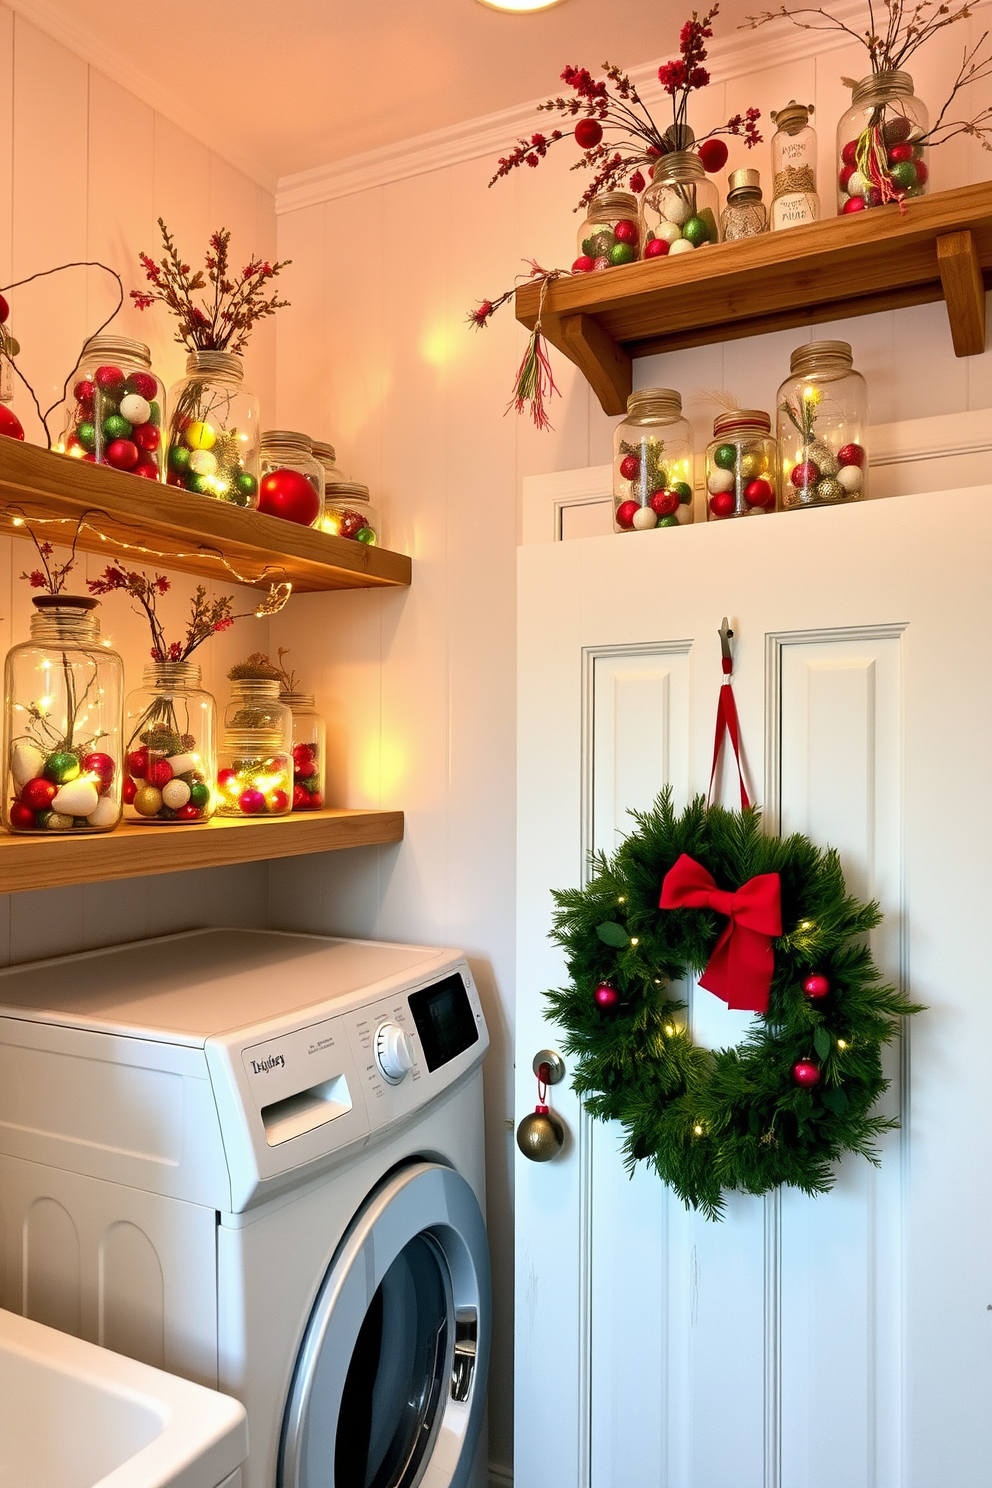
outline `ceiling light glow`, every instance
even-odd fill
[[[480,3],[491,9],[508,13],[528,13],[546,10],[564,2],[562,0],[480,0]]]

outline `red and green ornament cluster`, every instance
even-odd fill
[[[790,468],[789,479],[800,500],[806,502],[830,502],[858,495],[862,490],[864,475],[865,449],[857,443],[847,443],[834,452],[824,441],[818,441],[802,450],[804,458]]]
[[[234,761],[231,767],[222,768],[218,774],[218,789],[219,795],[218,814],[232,817],[247,816],[284,815],[292,810],[291,782],[292,776],[290,759],[284,755],[276,755],[262,759],[254,758]]]
[[[367,516],[361,512],[347,507],[343,507],[332,510],[325,508],[324,518],[321,524],[323,529],[331,534],[370,545],[375,545],[377,540],[375,530],[369,523]]]
[[[15,794],[8,813],[11,832],[67,832],[79,829],[105,830],[116,824],[120,811],[115,787],[116,761],[106,752],[61,747],[47,754],[27,740],[14,744],[10,760]]]
[[[129,373],[110,363],[97,367],[92,378],[82,378],[74,385],[73,394],[75,401],[63,439],[64,451],[72,456],[154,480],[162,479],[161,386],[151,373],[140,371]]]
[[[686,481],[670,480],[669,470],[664,463],[664,443],[650,436],[635,446],[625,441],[621,443],[618,470],[621,481],[629,483],[629,495],[615,506],[616,523],[623,531],[648,530],[657,527],[675,527],[687,518],[679,516],[682,508],[691,518],[692,504],[692,488]]]
[[[928,180],[928,168],[922,143],[913,140],[914,126],[907,117],[897,116],[869,125],[858,138],[847,142],[842,148],[838,180],[840,211],[846,214],[925,194]]]
[[[174,413],[170,435],[167,483],[200,495],[210,496],[243,507],[253,507],[257,504],[258,484],[255,476],[244,467],[239,448],[239,432],[236,428],[219,429],[207,420]]]
[[[6,404],[0,403],[0,435],[14,438],[24,441],[24,430],[18,418]],[[9,340],[9,335],[6,331],[6,323],[9,317],[9,306],[4,296],[0,295],[0,342],[5,348]]]
[[[639,255],[639,230],[636,221],[624,218],[611,225],[594,226],[580,244],[581,253],[572,266],[572,272],[590,272],[623,265],[636,261]]]
[[[205,820],[211,815],[211,792],[201,768],[195,738],[190,734],[177,735],[164,730],[151,730],[143,734],[138,748],[130,750],[127,756],[128,775],[124,784],[124,802],[141,818],[147,821],[189,823]]]
[[[323,797],[320,787],[321,764],[317,746],[312,743],[299,743],[294,745],[292,750],[294,783],[293,788],[292,811],[317,810],[323,807]]]

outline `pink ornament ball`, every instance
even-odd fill
[[[625,530],[632,530],[634,516],[640,508],[638,503],[632,500],[628,500],[619,505],[615,514],[618,525]]]
[[[253,788],[249,788],[240,793],[238,800],[239,809],[246,815],[253,815],[264,811],[266,803],[264,794],[260,791]]]
[[[581,255],[572,263],[572,273],[583,273],[590,272],[594,266],[594,262],[592,258],[587,255]]]
[[[138,462],[139,454],[137,446],[130,440],[124,439],[118,439],[111,442],[106,451],[106,462],[114,468],[122,470],[131,470]]]
[[[608,983],[602,983],[595,988],[594,1001],[601,1010],[612,1010],[619,1003],[619,994],[616,988]]]
[[[5,436],[24,441],[24,430],[18,418],[6,404],[0,404],[0,436]]]
[[[259,485],[258,510],[272,516],[310,526],[316,521],[320,513],[321,501],[317,490],[306,477],[299,472],[290,468],[281,468],[265,474]]]
[[[735,510],[735,500],[733,492],[720,492],[711,496],[709,502],[710,510],[713,516],[718,519],[728,518]]]
[[[790,475],[790,481],[796,488],[808,488],[813,486],[819,481],[821,472],[816,464],[810,460],[794,465]]]
[[[792,1068],[793,1079],[799,1085],[806,1088],[812,1088],[820,1082],[820,1071],[817,1065],[809,1061],[798,1061]]]
[[[119,367],[112,365],[105,365],[98,368],[95,374],[95,381],[98,388],[105,393],[114,393],[122,390],[125,382],[125,375]]]
[[[763,508],[767,508],[773,505],[775,498],[773,489],[770,483],[763,479],[757,479],[752,481],[746,486],[744,496],[749,505]]]
[[[803,979],[803,992],[811,998],[818,999],[827,995],[830,990],[830,983],[827,977],[821,974],[812,974]]]
[[[21,801],[14,801],[10,808],[10,824],[12,829],[21,831],[30,830],[35,827],[35,813]]]
[[[843,209],[843,214],[852,214],[860,211],[865,210],[866,204],[862,197],[850,197],[845,203]]]
[[[670,246],[667,241],[661,238],[655,238],[646,244],[644,251],[644,258],[651,258],[655,256],[666,256],[669,252]]]

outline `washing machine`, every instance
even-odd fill
[[[478,1488],[486,1480],[483,1422],[491,1317],[485,1225],[481,1063],[489,1038],[470,968],[458,951],[265,931],[211,928],[0,970],[0,1204],[3,1245],[3,1306],[231,1394],[243,1402],[249,1420],[245,1488]]]

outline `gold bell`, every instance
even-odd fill
[[[565,1133],[563,1125],[557,1116],[545,1104],[538,1104],[534,1111],[523,1118],[518,1126],[516,1134],[517,1145],[525,1157],[536,1162],[545,1162],[553,1159],[564,1145]]]

